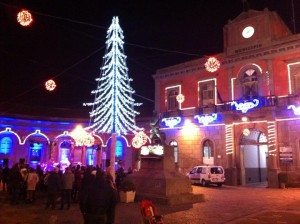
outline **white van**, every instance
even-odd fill
[[[225,182],[225,174],[224,170],[222,166],[206,165],[202,165],[204,166],[197,166],[192,169],[188,174],[188,176],[192,184],[200,184],[203,186],[207,186],[210,184],[215,184],[221,187],[224,182]]]

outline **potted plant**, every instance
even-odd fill
[[[278,175],[278,179],[280,188],[285,188],[288,180],[287,173],[285,172],[280,172]]]
[[[125,203],[134,202],[134,201],[136,190],[134,183],[130,180],[130,179],[126,178],[121,182],[119,189],[120,201]]]

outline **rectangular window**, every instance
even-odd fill
[[[206,81],[200,81],[199,84],[199,105],[202,106],[214,105],[215,103],[215,80],[210,80]]]
[[[172,111],[180,109],[179,106],[179,104],[177,100],[177,96],[178,96],[180,92],[180,88],[179,87],[181,86],[177,86],[175,87],[167,88],[166,91],[167,97],[166,95],[167,99],[167,109],[168,111]]]
[[[299,75],[295,75],[294,78],[294,93],[300,93],[300,73]]]

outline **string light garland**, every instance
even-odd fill
[[[17,15],[17,21],[18,21],[20,25],[25,26],[29,26],[33,21],[33,19],[31,13],[27,10],[24,10],[20,11]]]
[[[46,90],[51,91],[53,91],[56,87],[56,85],[55,81],[50,79],[51,80],[46,81],[45,84]]]
[[[205,65],[206,70],[209,72],[213,72],[217,71],[220,67],[220,62],[217,58],[213,57],[209,57],[206,62]]]
[[[126,56],[123,49],[124,41],[123,31],[120,26],[118,17],[113,17],[112,23],[107,32],[106,49],[106,53],[103,58],[104,60],[104,65],[101,69],[101,76],[95,80],[98,82],[97,89],[90,92],[95,95],[94,103],[84,103],[83,106],[91,106],[92,110],[90,113],[91,123],[88,128],[97,133],[111,133],[126,134],[129,132],[135,132],[141,129],[136,126],[135,121],[135,116],[139,114],[138,112],[134,110],[134,106],[138,106],[142,104],[136,103],[132,96],[135,92],[130,85],[131,80],[128,76],[128,69],[126,65]]]

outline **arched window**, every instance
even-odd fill
[[[71,145],[69,141],[63,141],[60,145],[60,160],[59,160],[62,164],[66,164],[70,162],[70,153]]]
[[[33,142],[35,143],[30,143],[30,161],[33,162],[40,162],[41,160],[42,149],[43,145],[39,143],[37,143]]]
[[[205,140],[203,143],[203,163],[206,164],[210,164],[208,165],[214,164],[214,155],[213,142],[210,140]]]
[[[258,96],[258,78],[256,70],[252,68],[250,68],[246,70],[243,75],[242,78],[241,83],[242,81],[243,97],[246,99],[250,99]]]
[[[178,163],[178,146],[177,141],[173,140],[169,143],[169,145],[174,147],[174,159],[175,163]]]
[[[12,149],[12,139],[9,137],[3,137],[0,142],[0,154],[5,154],[5,155],[10,153]]]
[[[96,160],[96,148],[92,146],[93,147],[88,147],[86,150],[86,165],[96,165],[97,161]]]

